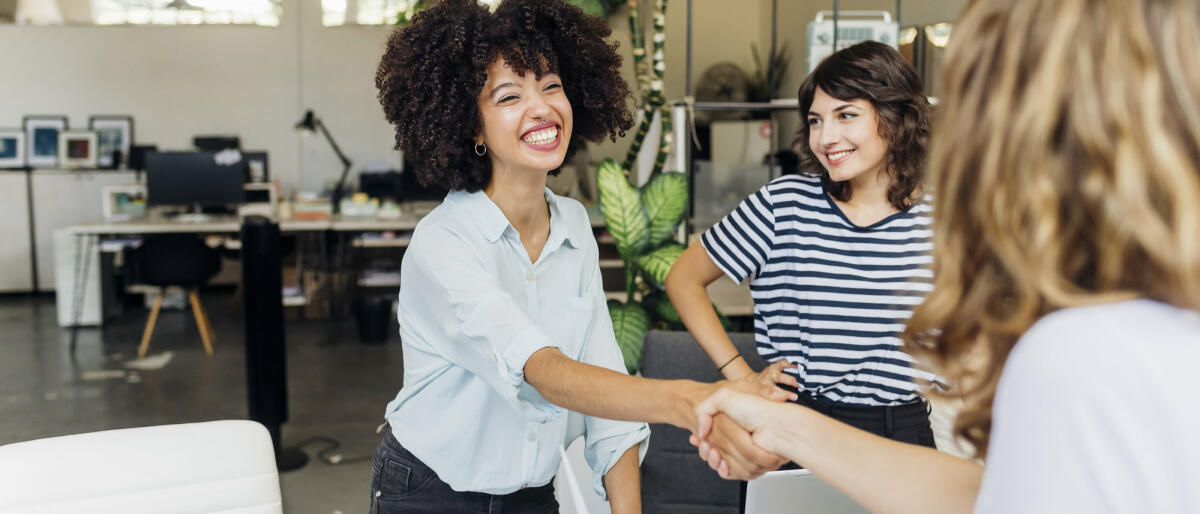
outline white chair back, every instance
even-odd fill
[[[280,490],[272,443],[267,430],[258,423],[241,420],[220,421],[114,430],[43,439],[0,446],[0,514],[98,513],[149,514],[220,512],[246,514],[280,514],[282,510]]]

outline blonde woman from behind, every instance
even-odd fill
[[[712,412],[724,412],[753,433],[754,442],[804,466],[875,512],[1200,512],[1200,440],[1194,435],[1200,420],[1195,393],[1200,386],[1200,198],[1200,3],[1190,0],[981,0],[972,2],[958,25],[947,55],[942,102],[935,122],[929,170],[934,197],[934,289],[913,315],[905,335],[909,351],[958,384],[965,407],[956,421],[958,433],[974,445],[985,466],[923,448],[899,444],[861,432],[795,405],[775,405],[722,390],[699,408],[702,435]],[[721,472],[727,466],[702,443],[701,454]]]

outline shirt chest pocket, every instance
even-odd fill
[[[588,297],[571,297],[565,302],[561,302],[548,306],[544,311],[542,326],[550,340],[556,344],[564,354],[573,359],[579,360],[585,345],[593,323],[594,305],[594,300]]]

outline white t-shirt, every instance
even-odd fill
[[[1019,341],[1007,361],[995,396],[991,441],[976,512],[987,513],[1147,512],[1200,513],[1200,314],[1153,301],[1139,300],[1067,309],[1050,314],[1035,324]]]

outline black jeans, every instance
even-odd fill
[[[852,426],[892,440],[929,447],[937,449],[929,420],[929,405],[921,400],[909,404],[894,406],[863,406],[835,403],[801,393],[799,399],[795,402],[830,417]]]
[[[895,406],[860,406],[849,404],[836,403],[799,392],[799,399],[794,402],[854,427],[896,441],[937,449],[929,420],[930,407],[924,400],[908,404]],[[789,462],[779,469],[788,470],[803,469],[793,462]],[[788,386],[779,386],[792,392],[798,391]],[[745,487],[743,483],[743,498]]]
[[[527,488],[505,495],[492,495],[484,493],[455,491],[438,477],[435,472],[404,448],[393,436],[390,427],[384,426],[382,439],[375,452],[372,467],[371,514],[416,513],[469,513],[492,514],[508,513],[557,514],[559,510],[554,494],[553,482],[544,486]]]

